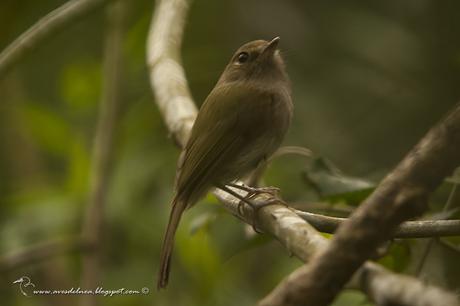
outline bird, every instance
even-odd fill
[[[293,113],[293,105],[291,97],[291,87],[283,59],[278,48],[280,38],[276,37],[271,40],[255,40],[242,45],[234,54],[215,85],[200,108],[189,137],[181,153],[177,165],[174,194],[171,204],[171,210],[162,245],[157,285],[157,289],[165,288],[168,283],[175,234],[184,211],[198,202],[211,188],[218,187],[228,190],[225,186],[247,175],[270,157],[280,146],[289,127]]]

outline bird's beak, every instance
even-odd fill
[[[272,55],[274,54],[277,49],[278,44],[280,40],[280,37],[275,37],[270,41],[263,51],[263,54]]]

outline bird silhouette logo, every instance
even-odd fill
[[[22,277],[13,282],[13,284],[19,284],[19,288],[21,292],[24,296],[29,296],[26,291],[26,288],[32,286],[30,287],[35,287],[35,284],[31,282],[31,280],[30,278],[26,276],[22,276]]]

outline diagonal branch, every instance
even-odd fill
[[[150,80],[157,104],[163,116],[169,130],[179,144],[185,144],[196,114],[196,108],[190,95],[184,72],[179,60],[183,29],[188,8],[189,2],[185,0],[158,0],[148,38],[148,52],[147,59],[150,70]],[[287,250],[304,261],[308,261],[321,250],[326,248],[329,242],[310,225],[302,219],[292,210],[282,205],[270,205],[259,210],[257,216],[257,227],[272,235],[284,245]],[[388,301],[401,301],[400,305],[409,300],[400,290],[399,283],[405,283],[406,277],[398,275],[379,267],[372,262],[362,267],[356,278],[352,281],[352,285],[360,288],[376,301],[380,297],[384,297]],[[424,301],[425,291],[429,288],[439,293],[441,305],[456,305],[450,302],[456,301],[455,296],[449,293],[431,286],[424,285],[418,280],[410,278],[406,284],[412,288],[419,297],[419,301]],[[217,189],[214,193],[217,197],[230,212],[251,225],[253,218],[251,210],[245,210],[241,216],[238,211],[239,200]],[[392,277],[393,286],[383,287],[384,278]],[[412,305],[440,305],[431,303],[426,304],[418,303]]]
[[[297,274],[297,281],[302,286],[283,292],[285,299],[289,299],[290,303],[285,305],[302,305],[303,301],[308,301],[317,306],[328,305],[340,291],[354,273],[375,251],[380,245],[390,238],[400,223],[425,211],[428,196],[460,163],[460,104],[457,104],[448,117],[431,130],[394,170],[387,176],[373,193],[352,215],[337,231],[331,243],[327,248],[316,255],[309,267],[304,267],[301,273]]]
[[[348,287],[359,289],[378,305],[427,306],[435,306],[439,305],[450,306],[459,306],[455,295],[444,290],[424,283],[412,277],[396,274],[372,262],[368,261],[356,272],[352,280],[348,283]],[[257,226],[273,236],[291,253],[304,262],[310,262],[315,255],[326,248],[330,241],[316,231],[313,227],[298,216],[296,211],[280,205],[272,205],[263,208],[257,216]],[[272,293],[259,302],[259,306],[271,306],[290,305],[292,296],[285,297],[287,292],[300,292],[301,283],[297,275],[302,275],[305,265],[292,273],[283,280]],[[251,209],[245,210],[241,216],[238,207],[240,201],[219,190],[214,192],[225,208],[245,222],[251,224],[253,217]],[[297,305],[308,305],[303,302]]]
[[[46,39],[61,30],[81,17],[101,7],[105,4],[112,0],[70,0],[70,1],[59,7],[40,19],[40,20],[15,40],[0,53],[0,78],[23,57]]]

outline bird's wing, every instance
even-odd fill
[[[222,173],[222,169],[229,167],[240,156],[247,146],[259,137],[263,131],[263,124],[255,124],[260,118],[257,113],[258,109],[265,100],[270,99],[268,94],[260,93],[250,88],[234,84],[230,86],[222,86],[214,89],[203,104],[193,127],[190,138],[179,161],[176,183],[176,192],[183,195],[189,201],[189,205],[193,205],[214,183],[229,179],[236,179],[229,173]]]

